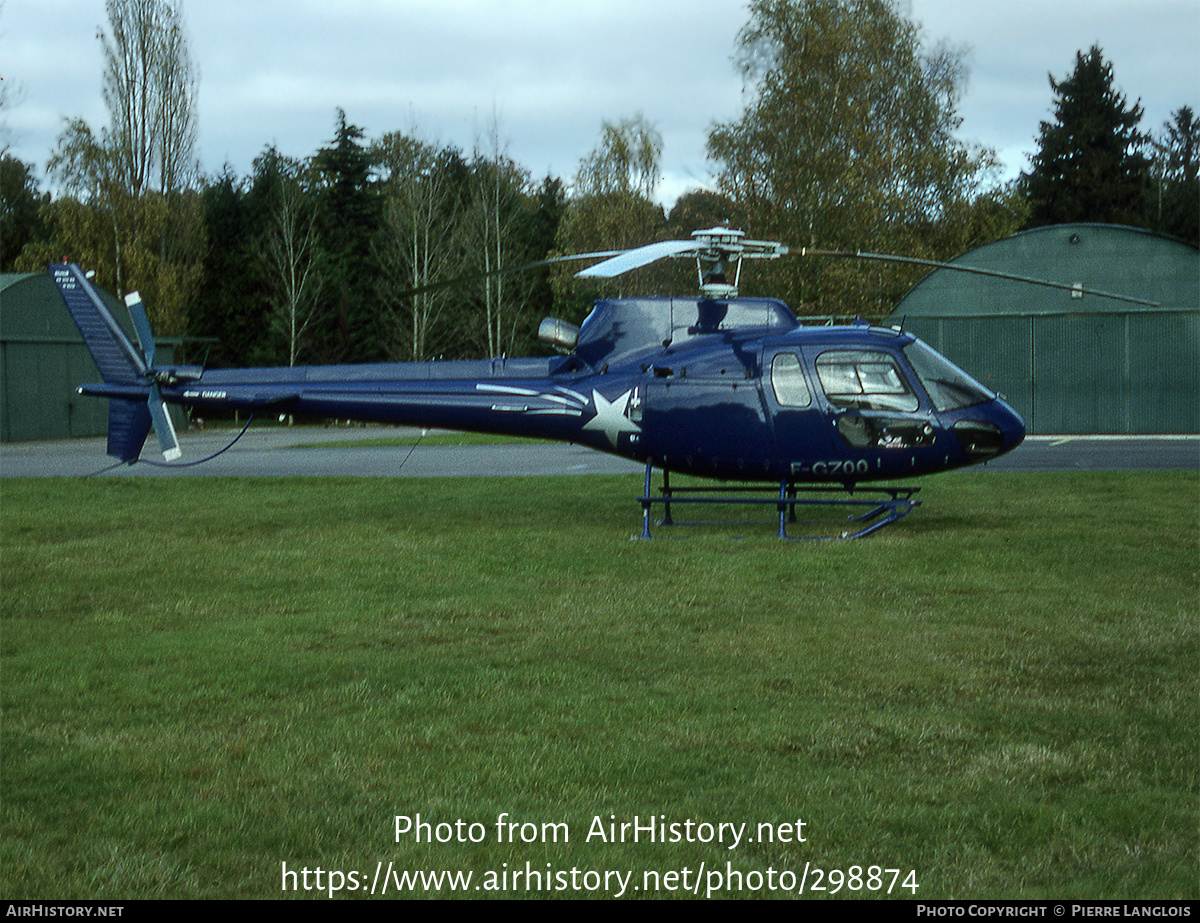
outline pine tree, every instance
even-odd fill
[[[280,364],[267,334],[268,303],[254,254],[259,252],[258,239],[265,220],[265,208],[260,208],[250,180],[241,180],[227,164],[221,174],[206,181],[203,196],[206,238],[212,243],[207,250],[202,281],[198,294],[191,332],[197,338],[212,338],[201,350],[188,356],[188,360],[214,368]]]
[[[1200,124],[1189,106],[1183,106],[1173,114],[1173,121],[1164,123],[1162,132],[1154,141],[1156,151],[1155,164],[1157,199],[1155,228],[1161,232],[1189,241],[1194,244],[1200,244]]]
[[[1049,77],[1051,87],[1056,95],[1054,123],[1042,122],[1038,153],[1032,157],[1032,171],[1022,176],[1022,186],[1030,206],[1029,227],[1075,222],[1095,222],[1147,226],[1150,215],[1150,162],[1143,153],[1149,139],[1138,128],[1143,112],[1139,104],[1128,106],[1125,97],[1114,88],[1112,65],[1104,60],[1101,49],[1094,45],[1087,54],[1077,53],[1075,71],[1061,82]]]
[[[371,287],[377,270],[370,241],[379,228],[381,208],[372,173],[371,155],[363,144],[364,130],[347,122],[345,111],[338,109],[335,137],[332,144],[317,153],[314,164],[322,179],[321,212],[319,223],[326,266],[324,290],[329,300],[328,313],[338,319],[332,342],[323,345],[328,358],[338,361],[370,362],[384,360],[387,351],[381,335],[377,299]],[[323,344],[315,343],[314,347],[320,351]]]

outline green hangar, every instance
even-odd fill
[[[9,442],[101,435],[107,430],[107,402],[81,397],[75,392],[80,384],[98,382],[101,378],[61,297],[47,272],[30,274],[7,274],[0,276],[0,441]],[[115,298],[108,305],[120,318]]]
[[[887,321],[917,335],[989,387],[1003,394],[1035,434],[1191,434],[1200,432],[1200,252],[1194,246],[1144,230],[1111,225],[1075,224],[1050,226],[1023,232],[961,255],[951,263],[1061,284],[1065,290],[948,269],[934,270],[900,301]],[[1087,293],[1097,291],[1138,299],[1120,300]]]

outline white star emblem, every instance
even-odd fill
[[[610,403],[599,391],[593,390],[593,399],[596,410],[595,416],[582,427],[586,430],[597,430],[604,433],[615,448],[619,434],[623,432],[640,432],[640,427],[626,416],[626,412],[632,391],[628,391]]]

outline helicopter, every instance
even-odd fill
[[[538,337],[558,352],[552,357],[209,370],[198,366],[157,366],[154,337],[137,292],[126,297],[138,345],[127,337],[82,269],[76,264],[51,264],[50,271],[104,380],[78,388],[78,393],[110,399],[107,454],[128,464],[137,462],[152,428],[168,463],[182,456],[166,404],[181,405],[202,413],[226,411],[299,415],[558,440],[629,458],[645,465],[642,537],[650,538],[650,509],[662,503],[667,524],[677,503],[768,503],[779,509],[779,537],[787,538],[785,515],[806,504],[848,506],[861,527],[845,536],[861,537],[905,516],[919,504],[914,487],[871,487],[872,483],[921,476],[988,461],[1014,449],[1025,438],[1025,423],[1006,401],[908,332],[861,322],[835,327],[804,326],[781,300],[741,297],[738,292],[742,260],[783,258],[790,250],[780,242],[751,240],[740,230],[717,227],[694,232],[689,240],[662,241],[629,250],[584,255],[603,260],[577,273],[581,278],[611,278],[662,258],[695,258],[699,296],[614,298],[598,301],[579,327],[553,317],[542,321]],[[725,485],[684,489],[670,484],[671,473],[714,479]],[[799,254],[905,260],[872,254],[801,250]],[[662,471],[662,493],[651,494],[653,470]]]

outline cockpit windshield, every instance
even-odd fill
[[[967,374],[921,342],[916,340],[903,349],[938,412],[948,411],[992,400],[995,396]]]

